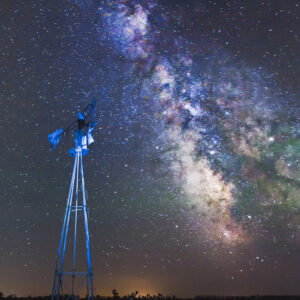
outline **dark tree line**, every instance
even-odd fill
[[[113,288],[111,297],[98,295],[95,296],[95,300],[258,300],[262,299],[273,300],[300,300],[300,296],[271,296],[273,295],[263,296],[256,295],[252,296],[195,296],[194,298],[186,299],[178,298],[175,296],[165,296],[160,293],[156,295],[152,295],[148,294],[145,296],[139,295],[139,291],[135,291],[128,295],[120,296],[117,290]],[[0,293],[0,300],[51,300],[51,295],[47,296],[31,297],[32,296],[24,297],[18,297],[14,294],[5,296],[1,291]],[[77,296],[73,297],[73,298],[67,295],[60,296],[60,300],[87,300],[87,297],[81,297]]]

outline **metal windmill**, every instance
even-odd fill
[[[59,245],[53,282],[52,293],[51,300],[59,300],[63,294],[68,294],[68,298],[76,298],[76,293],[79,293],[75,279],[79,278],[86,279],[86,291],[88,300],[94,299],[92,265],[91,260],[87,205],[86,201],[87,199],[85,185],[83,166],[83,161],[82,157],[90,152],[86,147],[95,141],[91,135],[96,124],[94,121],[96,100],[94,99],[83,111],[78,113],[78,119],[65,128],[59,129],[53,133],[48,135],[49,140],[54,149],[64,134],[68,133],[70,130],[74,130],[75,138],[75,147],[69,150],[70,156],[74,157],[74,163],[63,223]],[[83,217],[87,266],[85,271],[78,271],[76,261],[76,253],[78,233],[78,221],[80,217]],[[71,215],[74,220],[74,226],[72,237],[69,233],[69,239],[71,243],[71,254],[66,249],[70,225]],[[65,257],[72,257],[72,269],[67,271],[64,269]],[[67,279],[68,277],[72,287],[66,286]],[[79,197],[80,192],[83,196]]]

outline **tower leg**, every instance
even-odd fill
[[[65,231],[64,239],[63,244],[63,249],[61,258],[60,269],[58,274],[59,278],[59,282],[57,290],[57,300],[59,300],[60,290],[60,289],[62,285],[63,270],[64,266],[65,250],[66,250],[67,238],[69,230],[69,225],[70,217],[72,209],[72,204],[74,185],[74,181],[73,179],[72,191],[70,197],[68,209],[66,226]],[[75,158],[76,170],[78,167],[79,158],[78,154],[76,154]]]
[[[91,293],[92,300],[94,299],[93,286],[93,279],[91,263],[90,245],[89,236],[88,219],[87,214],[86,197],[85,184],[83,166],[82,158],[82,154],[80,154],[81,176],[82,191],[83,201],[84,224],[85,228],[86,241],[87,259],[88,273],[87,288],[87,292],[88,300],[90,299],[90,295]]]
[[[75,204],[75,211],[74,230],[74,235],[73,254],[73,265],[72,274],[72,296],[74,296],[74,283],[76,268],[75,270],[76,264],[76,249],[77,231],[77,225],[78,207],[78,196],[79,178],[79,157],[77,154],[77,159],[76,178],[76,185]]]
[[[76,160],[75,158],[73,169],[71,181],[69,191],[66,208],[65,213],[61,235],[60,240],[59,247],[56,260],[56,265],[54,275],[53,285],[52,289],[51,300],[54,300],[54,298],[59,292],[60,286],[61,284],[57,277],[59,276],[58,271],[60,258],[61,256],[61,252],[63,244],[65,233],[66,226],[68,222],[69,218],[68,219],[69,213],[69,212],[72,202],[73,191],[74,187],[75,175],[78,164],[77,158]]]

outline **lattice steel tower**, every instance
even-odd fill
[[[94,142],[92,132],[96,123],[90,121],[95,106],[96,101],[94,99],[85,109],[83,113],[78,113],[78,120],[74,122],[65,129],[59,129],[53,133],[48,135],[49,140],[54,149],[63,135],[76,125],[75,136],[75,148],[69,150],[69,154],[74,158],[74,164],[73,169],[62,228],[58,251],[56,260],[56,264],[53,283],[51,300],[59,300],[65,296],[75,299],[81,291],[78,283],[78,279],[86,280],[86,293],[88,300],[94,299],[93,276],[90,249],[90,243],[88,223],[87,199],[84,176],[83,165],[83,156],[88,154],[87,146]],[[77,270],[76,251],[78,247],[77,243],[78,235],[78,222],[80,217],[83,218],[86,254],[86,266],[84,271]],[[73,260],[69,263],[73,266],[71,270],[65,270],[64,266],[67,255]],[[70,224],[74,228],[70,231]],[[71,242],[68,248],[67,242]]]

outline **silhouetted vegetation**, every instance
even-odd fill
[[[246,296],[196,296],[193,298],[189,298],[185,299],[181,298],[177,298],[176,296],[165,296],[160,293],[156,295],[152,295],[148,294],[144,296],[139,295],[139,291],[132,292],[131,294],[124,296],[120,296],[117,290],[113,288],[112,293],[112,297],[96,295],[94,300],[114,300],[118,299],[119,300],[253,300],[267,299],[270,300],[300,300],[300,296],[274,296],[270,295],[258,296],[260,295]],[[5,296],[1,291],[0,293],[0,300],[51,300],[51,295],[47,296],[31,297],[32,296],[24,297],[18,297],[14,294]],[[70,300],[73,298],[68,295],[64,295],[60,297],[60,300]],[[78,300],[87,300],[87,297],[74,296],[73,299]]]

